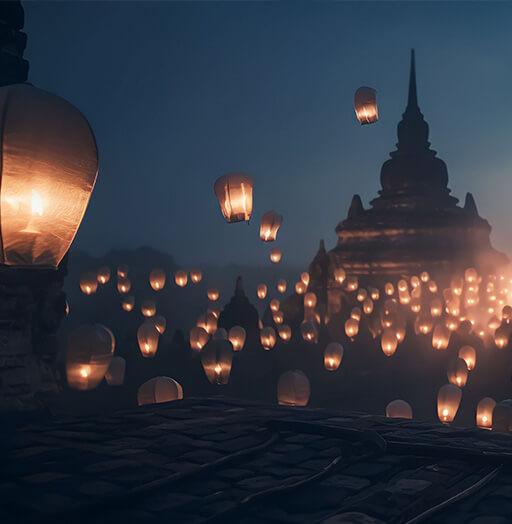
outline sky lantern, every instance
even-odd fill
[[[489,318],[487,325],[489,328],[490,329],[494,331],[495,330],[501,325],[501,322],[499,318],[495,315],[494,315]]]
[[[342,268],[336,268],[334,272],[334,276],[336,281],[340,284],[343,284],[346,278],[346,273],[344,269]]]
[[[385,328],[382,333],[381,338],[381,346],[382,350],[387,357],[392,356],[395,352],[397,348],[398,344],[398,340],[396,336],[395,332],[393,328]]]
[[[476,413],[476,425],[483,429],[492,429],[492,419],[493,413],[496,403],[493,399],[489,397],[485,397],[478,402]]]
[[[127,264],[120,264],[117,269],[117,276],[123,278],[129,277],[128,276],[128,274],[129,268]]]
[[[385,294],[389,296],[392,296],[394,293],[394,287],[392,283],[391,282],[387,282],[384,287]]]
[[[407,323],[405,317],[398,315],[394,326],[393,327],[395,335],[399,343],[400,343],[404,340],[406,333],[406,329]]]
[[[166,318],[161,315],[156,315],[151,318],[152,321],[156,329],[160,335],[164,334],[166,329],[167,321],[166,323]]]
[[[402,279],[398,281],[397,288],[399,292],[403,292],[408,291],[408,285],[406,280],[404,279]]]
[[[334,371],[338,369],[341,363],[344,354],[344,350],[343,346],[339,343],[335,342],[330,342],[326,347],[324,351],[324,365],[326,370],[330,371]]]
[[[505,305],[502,309],[502,320],[507,323],[507,324],[511,322],[512,318],[512,307],[509,305]]]
[[[229,331],[228,338],[231,343],[233,347],[233,351],[237,352],[242,350],[244,346],[246,338],[246,332],[244,328],[240,326],[233,326]]]
[[[350,315],[351,318],[354,319],[359,322],[361,319],[362,315],[362,311],[360,307],[356,306],[352,308]]]
[[[98,169],[98,156],[94,136],[86,119],[75,107],[60,97],[27,84],[14,84],[0,88],[1,142],[2,160],[1,164],[0,255],[0,265],[57,267],[68,250],[80,225],[96,181]]]
[[[212,312],[208,312],[205,316],[205,323],[204,328],[207,332],[209,335],[213,335],[217,330],[217,318]]]
[[[361,125],[369,124],[377,122],[378,118],[378,111],[376,97],[376,90],[369,87],[362,86],[357,89],[354,96],[354,107],[357,118]]]
[[[139,387],[137,397],[139,407],[140,406],[169,402],[183,399],[183,388],[177,381],[169,377],[159,376],[151,379],[144,383]]]
[[[369,297],[365,299],[363,303],[363,312],[368,315],[372,313],[374,309],[374,304],[371,298],[370,299]]]
[[[450,287],[452,291],[453,294],[457,296],[461,296],[463,290],[464,282],[462,278],[457,276],[454,276],[451,280]]]
[[[306,289],[309,284],[310,280],[310,276],[308,272],[302,272],[300,277],[301,279],[301,280],[306,287]]]
[[[317,298],[315,293],[313,292],[309,292],[304,295],[304,306],[308,308],[313,308],[316,306],[317,302]]]
[[[362,288],[360,288],[357,293],[356,298],[358,302],[364,302],[368,296],[368,293],[366,289]]]
[[[460,348],[458,352],[458,357],[464,360],[466,364],[468,371],[473,370],[476,364],[476,351],[472,346],[466,345]]]
[[[399,300],[400,304],[404,305],[408,305],[410,303],[411,299],[411,297],[408,290],[404,290],[404,291],[399,290]]]
[[[410,308],[412,312],[417,313],[419,313],[421,309],[421,300],[418,298],[411,298],[410,304]]]
[[[189,339],[190,344],[191,348],[195,351],[201,351],[204,346],[206,345],[210,338],[210,336],[204,328],[199,326],[195,326],[190,330]]]
[[[67,340],[65,356],[66,364],[66,374],[68,383],[71,388],[79,390],[90,390],[96,388],[103,379],[109,367],[115,348],[115,340],[111,331],[103,325],[97,324],[85,325],[78,328],[71,333]]]
[[[260,332],[260,341],[263,348],[268,351],[273,348],[276,342],[276,335],[275,331],[272,327],[268,326],[263,328]]]
[[[207,314],[210,313],[218,320],[220,316],[221,310],[221,308],[220,304],[216,303],[209,303],[207,310]]]
[[[451,332],[444,324],[440,323],[434,327],[432,338],[432,344],[433,348],[439,350],[443,350],[447,348],[449,343],[450,337]]]
[[[368,290],[370,294],[371,299],[375,301],[379,300],[380,297],[380,293],[378,288],[369,287]]]
[[[128,293],[131,289],[131,282],[127,277],[123,277],[119,276],[118,279],[117,285],[118,291],[119,293],[124,294]]]
[[[298,281],[295,285],[295,292],[299,295],[306,293],[307,287],[302,281]]]
[[[281,248],[275,247],[271,249],[270,254],[270,259],[272,263],[279,263],[282,257],[282,253],[280,249]]]
[[[178,270],[175,274],[175,282],[177,286],[181,287],[185,287],[187,284],[188,280],[188,276],[186,271],[182,270]]]
[[[287,287],[287,283],[285,279],[280,279],[277,284],[277,291],[282,294],[286,292]]]
[[[260,228],[260,239],[265,242],[275,241],[277,236],[278,231],[283,221],[283,217],[279,214],[273,211],[268,211],[263,215]]]
[[[275,324],[282,324],[284,321],[284,315],[282,311],[278,311],[273,313],[273,320]]]
[[[316,344],[318,340],[318,328],[316,323],[311,321],[303,321],[300,327],[302,338],[307,342],[314,343]]]
[[[420,275],[420,279],[423,283],[427,283],[429,281],[430,277],[429,273],[425,271],[423,271]]]
[[[139,348],[143,357],[147,358],[151,358],[155,356],[158,348],[159,337],[159,333],[156,328],[154,324],[151,320],[145,320],[139,327],[137,331],[137,337]]]
[[[359,330],[359,323],[356,319],[352,318],[350,318],[345,321],[345,332],[347,336],[348,337],[352,339],[354,337],[358,334]]]
[[[86,272],[81,275],[80,281],[80,289],[84,294],[89,295],[96,293],[98,286],[97,274],[92,272]]]
[[[214,184],[214,190],[219,202],[222,213],[228,223],[244,221],[249,221],[251,217],[253,204],[253,189],[254,183],[252,178],[245,174],[239,173],[232,173],[219,177]]]
[[[410,281],[412,288],[417,288],[421,286],[421,281],[419,277],[417,276],[412,276],[410,280]]]
[[[444,423],[449,423],[453,421],[457,413],[462,396],[462,392],[460,388],[452,384],[446,384],[441,387],[438,393],[437,402],[438,419]]]
[[[147,300],[142,303],[141,308],[142,315],[149,318],[149,317],[153,317],[156,313],[156,303],[152,300]]]
[[[218,289],[213,288],[209,288],[207,292],[207,296],[210,301],[216,301],[218,300],[220,295]]]
[[[417,286],[412,288],[411,294],[411,298],[416,299],[420,299],[422,295],[422,289],[421,285],[419,285]]]
[[[450,362],[447,369],[447,375],[449,383],[455,385],[459,387],[463,387],[466,385],[468,376],[468,369],[465,360],[461,358],[456,358]]]
[[[97,279],[99,283],[103,285],[109,282],[111,274],[110,269],[108,266],[103,266],[99,268],[97,275]]]
[[[307,406],[310,395],[310,385],[309,380],[305,374],[302,371],[294,369],[295,370],[290,370],[281,375],[278,381],[277,392],[278,402],[280,405],[291,406]]]
[[[447,328],[451,331],[456,331],[459,325],[459,321],[458,317],[452,316],[451,315],[445,318],[445,324]]]
[[[280,310],[280,301],[277,299],[272,299],[269,306],[271,311],[274,312],[276,312]]]
[[[166,280],[166,275],[164,270],[160,269],[154,269],[150,272],[149,279],[150,285],[154,291],[158,291],[164,288]]]
[[[190,276],[192,283],[196,284],[200,282],[202,279],[202,273],[200,269],[192,269],[190,272]]]
[[[125,311],[129,312],[133,310],[135,303],[135,299],[132,295],[128,295],[123,299],[122,303],[122,307]]]
[[[429,280],[428,286],[429,292],[433,294],[437,293],[438,289],[438,287],[435,281],[431,280],[430,282]]]
[[[262,283],[258,285],[257,290],[257,295],[259,299],[265,299],[267,295],[267,286],[264,284]]]
[[[386,418],[393,418],[412,419],[413,415],[411,406],[405,401],[400,399],[392,401],[386,406]]]
[[[510,332],[510,328],[506,325],[502,325],[497,328],[494,334],[494,339],[495,345],[499,348],[504,348],[508,345]]]
[[[476,282],[478,278],[478,274],[476,269],[474,268],[467,268],[465,271],[465,281],[469,283],[471,283]]]
[[[349,292],[353,292],[357,290],[358,288],[358,278],[355,276],[348,276],[346,279],[346,288]]]
[[[114,356],[111,360],[107,371],[105,375],[105,380],[109,386],[118,386],[123,384],[125,376],[126,362],[124,358],[119,356]]]
[[[277,327],[278,334],[281,339],[285,342],[288,342],[291,338],[292,331],[291,330],[290,326],[285,324],[282,324]]]
[[[201,362],[205,373],[210,383],[217,385],[224,385],[228,383],[231,370],[233,354],[233,347],[230,341],[225,339],[212,339],[205,345],[200,354],[201,358]]]
[[[430,302],[430,312],[433,318],[434,317],[440,317],[442,314],[443,309],[442,302],[440,298],[433,298]]]

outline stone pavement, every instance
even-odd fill
[[[463,429],[418,421],[392,420],[381,417],[315,408],[295,408],[219,398],[195,398],[92,418],[41,419],[12,428],[7,418],[4,425],[0,473],[1,523],[57,522],[61,523],[154,522],[187,523],[239,522],[244,523],[435,523],[505,524],[512,521],[512,435],[476,429]]]

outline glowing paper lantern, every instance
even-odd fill
[[[421,281],[419,277],[417,276],[412,276],[410,280],[412,288],[416,288],[421,286]]]
[[[285,279],[280,279],[277,284],[277,291],[280,293],[285,293],[287,288],[287,284]]]
[[[153,269],[150,273],[149,280],[151,288],[157,291],[163,289],[165,285],[166,280],[166,276],[165,272],[161,269]]]
[[[300,281],[295,284],[295,289],[296,293],[300,295],[305,293],[307,286],[301,281]]]
[[[279,404],[287,406],[307,406],[310,395],[310,385],[309,380],[303,372],[299,370],[290,370],[281,375],[278,381],[277,394]]]
[[[202,279],[202,274],[201,270],[198,269],[194,269],[190,271],[190,277],[193,284],[199,283]]]
[[[155,356],[158,348],[159,337],[159,333],[156,328],[154,324],[151,320],[147,320],[139,326],[137,333],[137,337],[139,348],[143,357],[147,358],[151,358]]]
[[[392,283],[388,282],[389,283],[386,283],[384,288],[385,292],[386,295],[391,296],[394,294],[394,287]]]
[[[122,294],[125,294],[129,292],[131,288],[131,282],[127,277],[123,277],[119,276],[118,278],[117,289],[118,287],[118,292]]]
[[[463,279],[460,277],[454,276],[451,281],[450,286],[451,289],[453,294],[457,296],[461,296],[462,294],[464,283]]]
[[[109,367],[115,348],[115,341],[111,331],[99,324],[81,326],[71,333],[68,339],[66,347],[66,373],[69,386],[74,389],[83,390],[88,390],[96,388],[103,379]]]
[[[227,384],[228,382],[231,370],[233,353],[233,347],[230,341],[225,339],[212,339],[205,345],[200,354],[201,358],[201,362],[205,373],[210,383],[217,385]]]
[[[447,348],[449,343],[451,331],[443,324],[437,324],[434,329],[432,339],[432,347],[438,350],[443,350]]]
[[[122,309],[129,312],[133,310],[135,303],[135,298],[131,295],[129,295],[124,298],[122,302]]]
[[[267,295],[267,286],[264,284],[259,284],[257,288],[257,295],[259,299],[265,299]]]
[[[97,176],[98,160],[95,140],[88,122],[76,108],[62,98],[27,84],[16,84],[0,88],[0,119],[2,160],[1,164],[0,255],[0,264],[7,265],[57,267],[71,245],[87,207]]]
[[[207,313],[211,313],[218,321],[220,314],[221,310],[221,306],[218,304],[214,303],[210,303],[207,309]]]
[[[481,399],[477,406],[476,415],[476,425],[481,428],[486,429],[492,428],[493,413],[496,403],[491,397],[486,397]]]
[[[210,338],[210,336],[207,332],[203,327],[195,326],[190,331],[189,339],[191,348],[195,351],[200,351],[206,345]]]
[[[350,316],[353,319],[357,320],[358,322],[360,321],[362,316],[362,312],[361,308],[357,307],[352,308]]]
[[[386,356],[390,356],[394,354],[397,348],[398,344],[398,340],[396,336],[395,331],[391,328],[385,328],[382,333],[381,338],[381,346],[382,350]]]
[[[284,321],[284,315],[282,311],[278,311],[273,314],[273,319],[275,324],[282,324]]]
[[[263,215],[260,228],[260,239],[265,242],[273,241],[276,240],[277,234],[282,222],[283,217],[277,213],[273,211],[268,211]]]
[[[188,277],[187,272],[182,270],[178,270],[175,274],[175,281],[176,285],[180,287],[184,287],[186,286],[188,281]]]
[[[300,326],[302,338],[307,342],[316,343],[318,339],[318,329],[316,323],[311,321],[303,321]]]
[[[354,107],[357,118],[362,125],[374,123],[378,121],[378,112],[376,98],[376,91],[372,88],[363,86],[357,89],[354,96]]]
[[[277,299],[273,299],[270,303],[270,308],[272,312],[276,312],[279,311],[280,307],[280,301]]]
[[[154,301],[150,300],[147,300],[142,303],[141,308],[142,315],[149,318],[149,317],[153,317],[156,313],[156,305]]]
[[[205,321],[205,330],[206,330],[208,334],[213,335],[217,330],[217,317],[212,313],[210,312],[206,314]]]
[[[102,266],[98,271],[97,275],[97,279],[100,284],[105,284],[109,282],[111,274],[110,269],[108,266]]]
[[[393,418],[412,419],[413,415],[411,406],[407,402],[403,400],[397,399],[387,404],[386,411],[386,418]]]
[[[177,381],[171,378],[163,376],[159,376],[151,379],[144,383],[139,387],[137,397],[139,407],[140,406],[169,402],[183,399],[183,388]]]
[[[217,301],[219,297],[219,292],[218,290],[214,288],[210,288],[207,292],[208,299],[211,301]]]
[[[359,330],[359,323],[356,319],[350,318],[345,321],[345,332],[348,337],[351,338],[355,337],[358,334]]]
[[[466,345],[459,349],[458,357],[464,360],[466,364],[468,371],[473,370],[476,364],[476,351],[472,346]]]
[[[458,410],[462,396],[462,392],[460,388],[452,384],[446,384],[441,387],[438,393],[437,402],[438,417],[441,422],[446,423],[452,422],[454,419]]]
[[[453,384],[459,387],[463,387],[466,385],[468,374],[468,369],[465,361],[461,358],[455,358],[448,366],[447,373],[448,381]]]
[[[167,325],[165,317],[161,315],[157,315],[152,317],[152,321],[156,329],[160,335],[164,334]]]
[[[356,298],[358,302],[364,302],[366,299],[368,295],[367,290],[363,288],[360,288],[357,293]]]
[[[466,282],[473,283],[471,282],[476,282],[478,278],[478,274],[475,268],[469,268],[465,270],[465,278]]]
[[[129,270],[128,265],[124,264],[120,264],[117,269],[117,273],[118,277],[126,278],[128,276],[128,272]]]
[[[269,326],[267,326],[260,331],[260,341],[263,348],[268,351],[273,348],[276,342],[276,336],[275,332],[273,328]]]
[[[301,279],[301,280],[306,287],[306,289],[309,284],[310,280],[310,276],[308,272],[302,272],[300,277]]]
[[[111,360],[110,364],[107,371],[105,375],[105,380],[109,386],[118,386],[124,383],[125,372],[126,366],[126,362],[124,358],[119,356],[114,356]]]
[[[278,334],[281,339],[282,340],[286,342],[290,340],[292,332],[290,326],[286,325],[287,324],[282,324],[277,327]]]
[[[240,326],[233,326],[229,331],[228,338],[231,343],[233,347],[233,351],[237,352],[242,350],[244,346],[246,338],[246,332],[244,328]]]
[[[419,313],[421,309],[421,303],[420,299],[416,298],[411,298],[410,305],[411,311],[413,311],[415,313]]]
[[[336,281],[340,284],[343,284],[346,278],[346,273],[344,269],[342,268],[336,268],[334,272],[334,276]]]
[[[501,325],[495,332],[494,336],[494,340],[495,344],[498,348],[504,348],[508,345],[510,333],[510,328],[506,325]]]
[[[338,369],[341,363],[344,353],[344,349],[342,345],[336,342],[330,342],[326,347],[324,351],[324,365],[327,371],[334,371]]]
[[[312,292],[309,292],[304,295],[304,306],[308,308],[313,308],[315,307],[317,303],[317,299],[316,294]]]
[[[429,280],[428,286],[429,292],[433,294],[437,293],[438,289],[438,287],[435,281],[431,280],[430,282]]]
[[[91,272],[87,272],[81,275],[80,282],[80,289],[84,294],[89,295],[96,293],[98,286],[97,274]]]
[[[374,309],[374,304],[371,298],[366,298],[363,303],[363,309],[364,313],[368,315],[372,313]]]
[[[252,213],[253,199],[253,187],[254,183],[251,177],[247,175],[239,173],[235,173],[222,176],[216,180],[214,187],[215,193],[219,201],[222,213],[228,223],[244,221],[249,221]]]
[[[274,247],[270,252],[270,258],[271,262],[275,263],[279,263],[282,257],[282,253],[280,249],[278,247]]]
[[[358,288],[358,278],[355,276],[348,276],[345,284],[347,291],[352,292],[356,291]]]
[[[371,299],[375,301],[379,300],[380,296],[380,294],[379,289],[371,287],[369,287],[369,291]]]
[[[430,277],[429,273],[425,271],[420,274],[420,279],[423,283],[427,283],[429,281]]]

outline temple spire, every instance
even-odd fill
[[[408,103],[407,110],[415,109],[419,110],[417,99],[416,75],[415,68],[415,52],[413,48],[411,51],[410,74],[409,84]]]

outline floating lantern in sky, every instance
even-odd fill
[[[476,351],[472,346],[466,345],[459,349],[458,357],[464,360],[466,364],[468,371],[473,370],[476,364]]]
[[[129,295],[124,298],[122,302],[122,309],[129,312],[133,310],[135,303],[135,298],[131,295]]]
[[[217,385],[223,385],[228,383],[231,370],[233,353],[233,347],[230,341],[225,339],[212,339],[205,345],[200,354],[201,358],[201,362],[205,373],[210,383]]]
[[[492,315],[489,319],[487,325],[489,328],[490,329],[494,331],[501,325],[501,321],[500,320],[496,315]]]
[[[505,348],[508,344],[509,340],[510,330],[509,326],[505,325],[501,325],[501,326],[497,328],[494,335],[494,339],[495,345],[499,348]]]
[[[152,317],[152,321],[156,329],[160,335],[164,334],[165,332],[167,323],[165,318],[161,315],[157,315]]]
[[[420,274],[420,279],[423,283],[427,283],[429,281],[430,277],[429,273],[425,271]]]
[[[109,386],[118,386],[124,383],[125,372],[126,366],[126,362],[124,358],[119,356],[114,356],[111,360],[110,364],[107,371],[105,375],[105,380]]]
[[[280,249],[281,248],[275,247],[271,249],[270,254],[270,258],[271,262],[275,263],[279,263],[282,257],[282,253]]]
[[[275,324],[279,325],[283,323],[284,321],[284,315],[282,311],[278,311],[273,313],[273,320]]]
[[[464,387],[466,384],[468,376],[468,369],[465,360],[461,358],[456,358],[449,363],[447,370],[447,375],[449,383],[455,385],[459,387]]]
[[[410,281],[412,288],[417,288],[421,286],[421,281],[419,277],[417,276],[412,276],[410,280]]]
[[[141,308],[142,315],[146,317],[153,317],[156,313],[156,305],[154,301],[151,300],[147,300],[142,303]]]
[[[493,413],[496,403],[491,397],[486,397],[481,399],[477,406],[476,415],[476,425],[481,428],[486,429],[492,428],[492,419]]]
[[[295,284],[295,292],[300,295],[305,293],[307,286],[301,281],[300,281]]]
[[[207,292],[208,299],[211,301],[217,301],[219,298],[219,292],[218,290],[214,288],[210,288]]]
[[[240,326],[233,326],[229,331],[228,338],[231,343],[233,347],[233,351],[237,352],[242,350],[244,346],[246,338],[246,332],[244,328]]]
[[[441,323],[436,325],[433,331],[432,340],[432,347],[438,350],[443,350],[447,348],[449,343],[451,331],[443,324]]]
[[[438,289],[438,287],[435,281],[431,280],[430,282],[429,280],[428,286],[429,292],[433,294],[437,293]]]
[[[187,272],[182,270],[178,270],[175,274],[175,281],[176,285],[180,287],[184,287],[186,286],[188,281],[188,277]]]
[[[380,297],[380,293],[378,288],[369,287],[368,290],[370,294],[371,299],[375,301],[379,300]]]
[[[280,279],[277,284],[277,291],[282,294],[286,292],[287,286],[286,280],[284,279]]]
[[[277,394],[279,404],[289,406],[307,406],[310,395],[310,385],[309,380],[303,372],[299,370],[290,370],[281,375],[278,381]]]
[[[110,269],[108,266],[104,266],[100,268],[99,269],[97,275],[97,279],[100,284],[105,284],[109,282],[111,274]]]
[[[276,312],[279,311],[280,307],[280,301],[277,299],[272,299],[270,302],[270,309],[272,312]]]
[[[123,277],[119,276],[118,279],[117,286],[119,293],[124,294],[128,293],[130,291],[131,287],[131,282],[127,277]]]
[[[118,277],[120,277],[124,278],[128,277],[128,273],[129,269],[127,264],[120,264],[117,269],[117,273]]]
[[[358,278],[355,276],[349,276],[346,278],[346,282],[345,284],[347,291],[352,292],[356,291],[358,288]]]
[[[345,332],[348,337],[351,338],[355,337],[358,334],[359,330],[359,323],[356,319],[352,318],[350,318],[345,321]]]
[[[57,96],[27,84],[16,84],[0,87],[1,161],[0,264],[7,265],[57,267],[68,250],[77,232],[87,207],[97,177],[98,159],[94,136],[86,119],[74,106]]]
[[[84,294],[89,295],[96,293],[98,286],[97,274],[92,272],[86,272],[81,275],[80,281],[80,289]]]
[[[160,269],[153,269],[150,273],[149,279],[150,285],[153,290],[157,291],[163,289],[165,285],[166,279],[166,275],[164,270]]]
[[[276,342],[276,336],[275,332],[273,328],[269,326],[267,326],[260,331],[260,341],[263,348],[268,351],[273,348]]]
[[[462,278],[457,276],[454,276],[451,280],[450,287],[453,294],[457,296],[461,296],[463,290],[464,282]]]
[[[211,313],[218,321],[220,315],[221,309],[221,308],[220,304],[216,303],[209,303],[209,305],[207,309],[207,313]]]
[[[391,282],[387,282],[384,287],[385,294],[389,296],[392,296],[394,293],[394,287],[392,283]]]
[[[433,318],[434,317],[440,317],[442,313],[443,308],[442,306],[442,302],[440,298],[433,298],[430,303],[430,312]]]
[[[154,324],[151,320],[147,320],[139,326],[137,333],[137,337],[139,348],[143,357],[147,358],[155,356],[158,348],[159,337],[159,333],[156,328]]]
[[[278,334],[281,339],[282,340],[286,342],[290,340],[292,332],[290,326],[286,325],[287,324],[282,324],[277,327]]]
[[[398,399],[390,402],[386,407],[386,418],[395,418],[412,419],[413,415],[411,406],[407,402],[403,400]]]
[[[139,407],[140,406],[169,402],[183,399],[183,388],[177,381],[169,377],[159,376],[151,379],[144,383],[139,387],[137,397]]]
[[[478,274],[476,269],[474,268],[469,268],[465,270],[465,278],[466,282],[471,283],[476,282],[478,278]]]
[[[195,351],[200,351],[206,344],[209,340],[210,336],[204,328],[199,326],[194,326],[190,331],[189,339],[191,348]]]
[[[381,346],[382,350],[387,357],[392,356],[395,352],[397,348],[398,344],[398,340],[396,336],[395,332],[393,328],[385,328],[382,333],[381,338]]]
[[[253,204],[253,188],[254,182],[250,176],[240,173],[233,173],[222,176],[216,180],[214,187],[215,193],[219,201],[222,213],[228,223],[244,221],[249,221],[251,217]]]
[[[273,211],[268,211],[263,215],[260,228],[260,239],[265,242],[268,242],[276,240],[277,234],[282,222],[283,217],[277,213]]]
[[[441,422],[446,423],[452,422],[454,419],[458,410],[462,396],[462,392],[460,388],[452,384],[446,384],[441,387],[438,393],[437,404],[438,417]]]
[[[330,342],[326,347],[324,351],[324,365],[326,370],[330,371],[334,371],[338,369],[341,363],[344,353],[344,349],[342,345],[336,342]]]
[[[302,272],[300,277],[301,279],[301,280],[306,287],[306,289],[309,284],[310,280],[310,276],[308,272]]]
[[[371,298],[369,298],[369,297],[365,299],[363,303],[363,309],[364,313],[368,315],[372,313],[374,308],[374,304]]]
[[[202,274],[201,270],[198,269],[194,269],[190,271],[190,277],[193,284],[199,283],[202,279]]]
[[[82,326],[72,332],[68,339],[66,347],[66,372],[68,384],[71,388],[81,390],[88,390],[96,388],[104,378],[110,364],[115,348],[115,340],[111,331],[103,325],[98,324]]]
[[[317,343],[318,339],[318,329],[316,323],[311,321],[303,321],[300,326],[302,338],[307,342],[313,343]]]
[[[315,307],[317,303],[317,299],[316,294],[312,292],[309,292],[304,295],[304,306],[308,308],[313,308]]]
[[[340,284],[343,284],[346,278],[346,273],[344,269],[342,268],[336,268],[334,272],[334,276],[336,281]]]
[[[354,96],[354,107],[357,118],[362,125],[374,123],[378,121],[378,111],[376,97],[376,90],[369,87],[362,86],[357,89]]]
[[[358,302],[364,302],[368,295],[367,290],[363,288],[360,288],[357,293],[356,298]]]
[[[360,307],[356,306],[352,308],[350,316],[353,320],[354,319],[359,322],[361,319],[362,315],[362,311]]]
[[[257,295],[259,299],[265,299],[267,295],[267,286],[264,284],[262,283],[258,285],[257,290]]]

